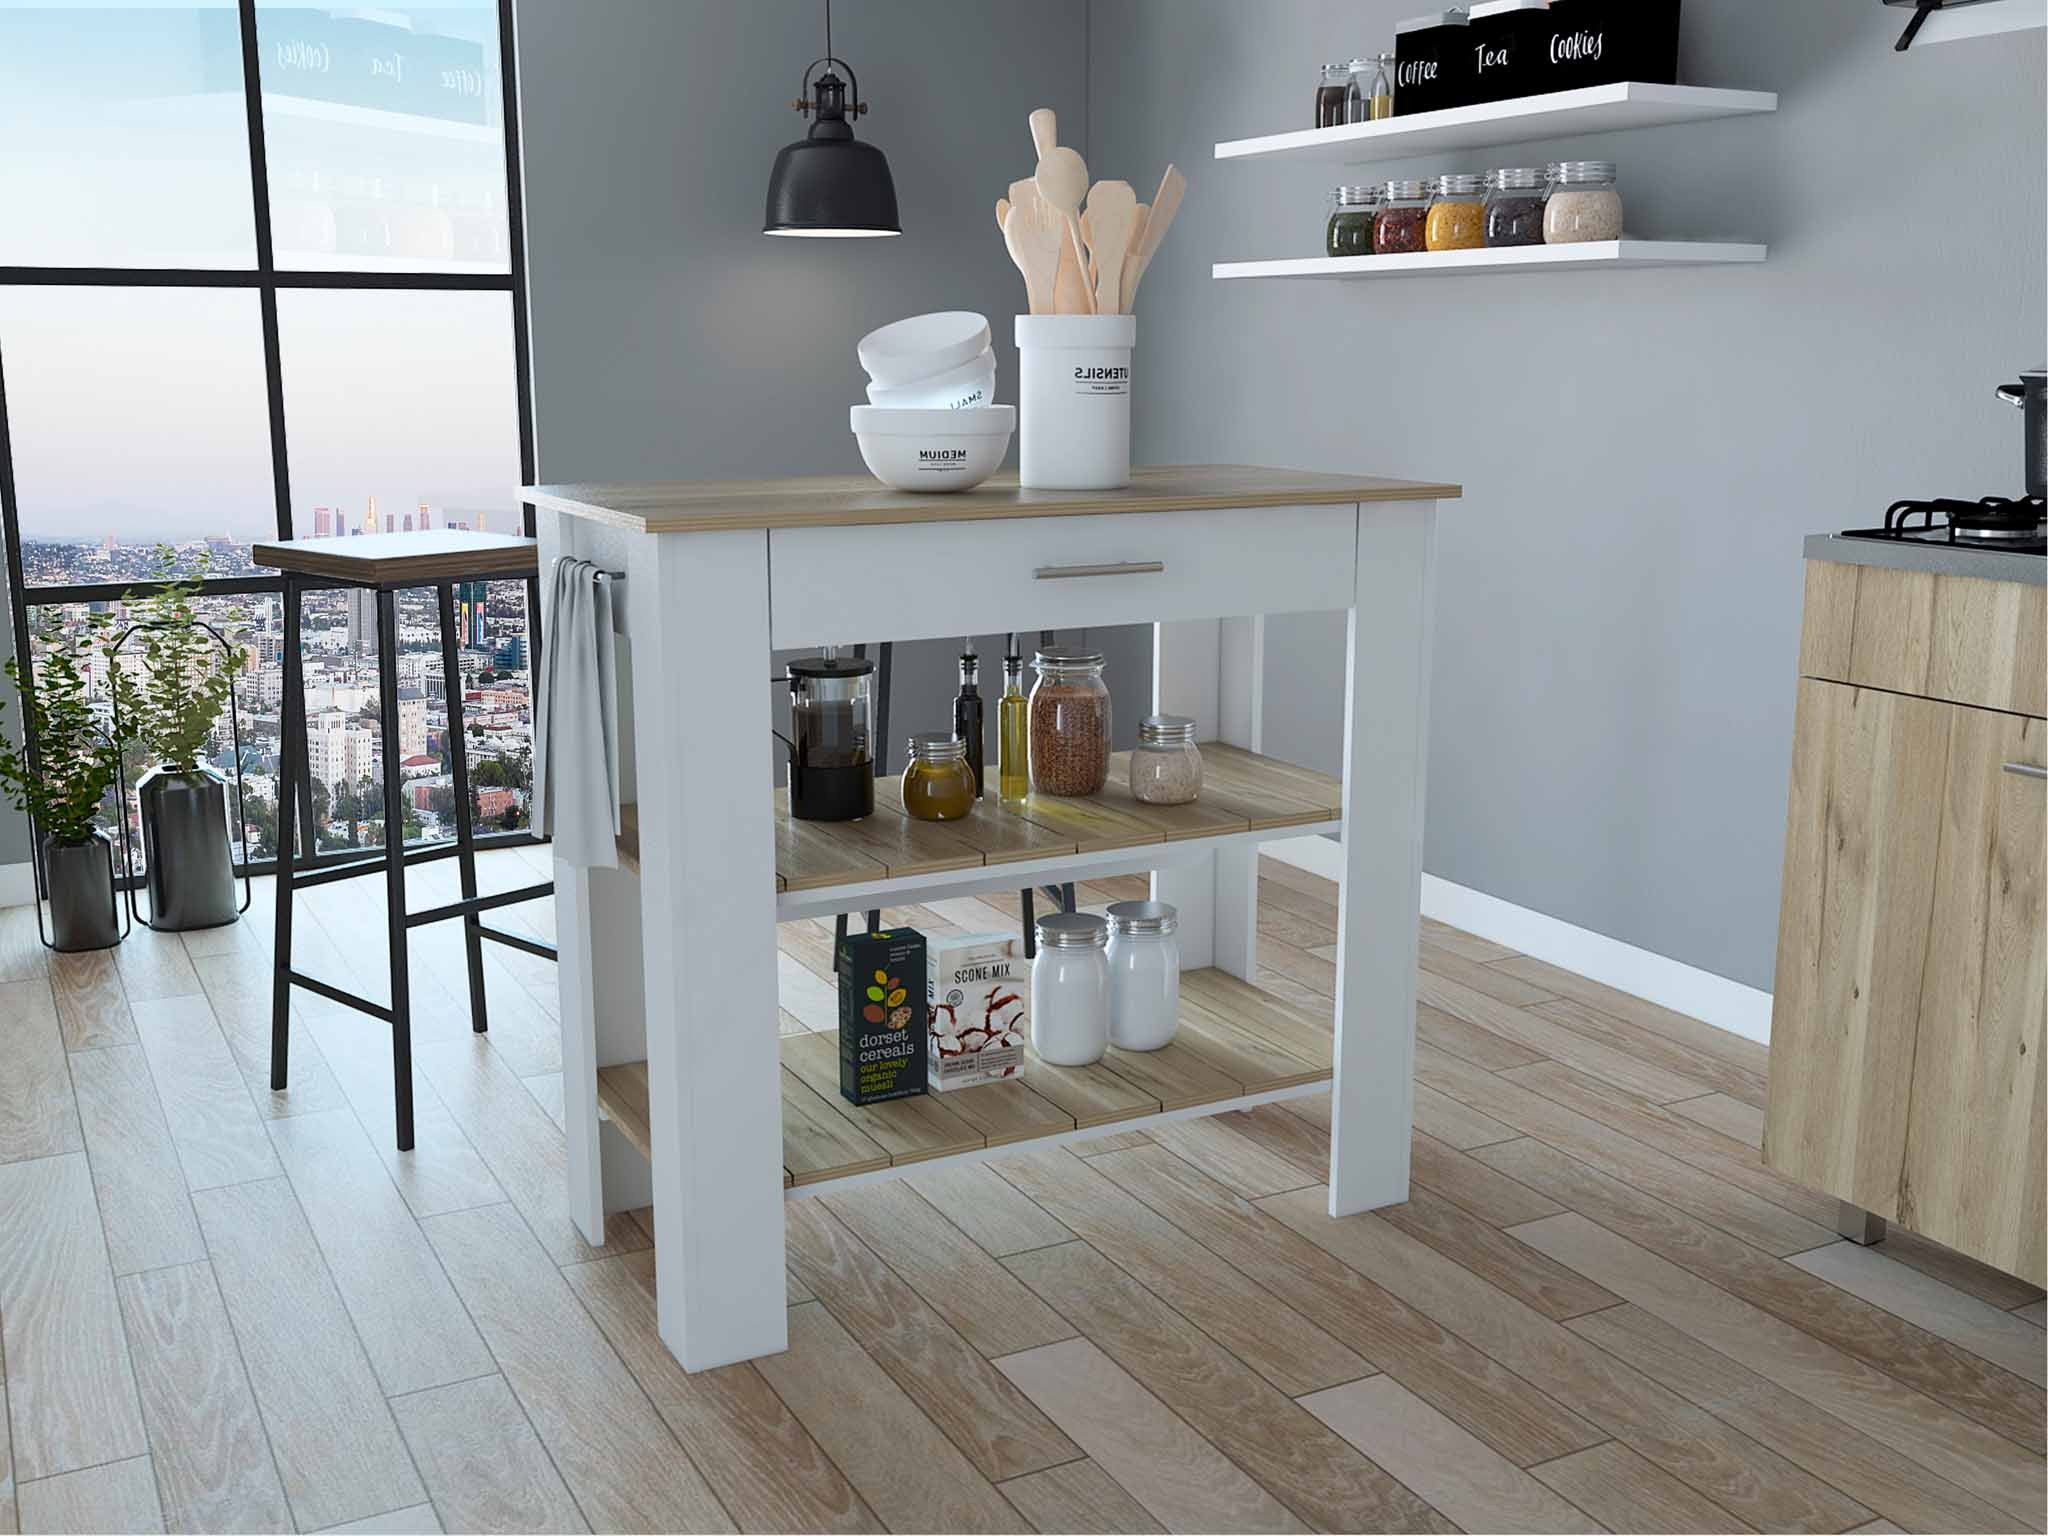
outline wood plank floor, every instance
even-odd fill
[[[375,1021],[298,994],[292,1090],[272,1095],[263,1072],[272,895],[265,881],[241,925],[182,937],[139,930],[108,960],[48,962],[22,909],[0,912],[0,1530],[112,1529],[1220,1530],[2041,1530],[2048,1524],[2043,1293],[1906,1234],[1868,1251],[1834,1239],[1830,1205],[1760,1164],[1765,1049],[1437,923],[1424,928],[1413,1199],[1342,1223],[1323,1217],[1328,1094],[925,1173],[791,1207],[788,1354],[689,1377],[658,1346],[651,1214],[618,1217],[595,1250],[566,1221],[553,967],[509,950],[486,950],[493,1032],[472,1036],[455,930],[415,932],[418,1149],[394,1151],[389,1041]],[[1335,888],[1270,859],[1261,868],[1262,991],[1316,1022],[1331,1017]],[[299,908],[300,968],[379,989],[382,883],[329,886]],[[833,1027],[827,920],[783,927],[780,1029],[797,1044]],[[1013,896],[891,910],[888,922],[970,930],[1014,923]],[[883,1138],[818,1101],[821,1160]],[[510,889],[551,872],[537,851],[487,856],[484,889]],[[1037,1090],[1095,1125],[1132,1112],[1050,1079]],[[1219,982],[1201,1006],[1240,1024],[1266,1004]],[[416,905],[454,898],[446,862],[413,872]],[[507,926],[551,937],[552,910],[537,903],[502,911]],[[1080,887],[1088,907],[1140,893],[1130,877]]]

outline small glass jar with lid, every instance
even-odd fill
[[[1048,915],[1035,921],[1036,952],[1031,979],[1030,1034],[1032,1051],[1042,1060],[1054,1066],[1084,1066],[1100,1060],[1108,1045],[1110,1022],[1110,976],[1106,948],[1110,932],[1104,917],[1080,912]]]
[[[1484,246],[1484,208],[1485,178],[1477,173],[1447,173],[1436,179],[1425,223],[1425,247],[1431,252],[1477,249]]]
[[[1422,251],[1425,247],[1426,219],[1429,203],[1427,184],[1419,179],[1398,179],[1386,182],[1374,224],[1374,251],[1381,255],[1407,254]]]
[[[1315,98],[1314,125],[1317,129],[1343,125],[1347,121],[1350,78],[1350,65],[1345,63],[1326,63],[1321,66],[1320,79]]]
[[[909,759],[901,779],[901,795],[905,814],[914,819],[930,821],[951,821],[966,817],[975,803],[976,791],[963,740],[945,733],[922,733],[909,737]]]
[[[1029,701],[1029,774],[1034,794],[1083,798],[1099,793],[1106,781],[1110,753],[1111,697],[1103,678],[1104,658],[1100,652],[1065,647],[1040,650],[1034,660],[1037,676]]]
[[[1544,172],[1534,167],[1498,168],[1489,175],[1485,212],[1484,240],[1488,248],[1520,247],[1545,243],[1545,195]]]
[[[1546,243],[1559,244],[1620,240],[1623,230],[1623,203],[1617,184],[1616,167],[1612,162],[1570,161],[1557,163],[1546,207],[1544,225]]]
[[[1347,97],[1347,122],[1356,123],[1382,120],[1392,116],[1393,93],[1390,68],[1394,58],[1392,54],[1380,54],[1370,58],[1356,58],[1350,61]]]
[[[1379,200],[1377,188],[1362,186],[1338,186],[1333,190],[1326,228],[1326,254],[1332,258],[1373,254],[1374,217]]]
[[[1163,714],[1145,717],[1139,724],[1138,745],[1129,757],[1129,786],[1134,798],[1143,803],[1169,805],[1196,801],[1202,788],[1202,758],[1195,739],[1196,723],[1189,717]]]
[[[1107,957],[1110,980],[1110,1043],[1129,1051],[1154,1051],[1170,1043],[1178,1030],[1180,959],[1177,936],[1178,912],[1171,904],[1148,901],[1113,902],[1106,910],[1109,926]]]

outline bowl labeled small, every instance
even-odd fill
[[[900,409],[858,404],[851,408],[851,426],[866,466],[881,482],[900,490],[925,494],[968,490],[984,481],[1002,463],[1015,425],[1016,409],[1007,405],[962,409]]]
[[[986,317],[972,312],[948,311],[909,317],[866,334],[857,345],[858,356],[871,381],[885,388],[896,388],[951,371],[968,363],[992,346],[991,332]]]
[[[898,387],[888,387],[873,382],[867,386],[870,405],[900,409],[918,409],[931,408],[957,410],[987,406],[993,403],[997,366],[992,349],[959,367],[942,374]]]

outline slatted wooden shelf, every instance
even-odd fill
[[[850,823],[803,822],[789,816],[786,790],[775,790],[775,863],[777,892],[817,893],[1013,864],[1045,869],[1076,856],[1337,822],[1341,816],[1341,784],[1331,776],[1219,743],[1203,744],[1204,788],[1198,801],[1179,807],[1140,804],[1128,790],[1128,754],[1116,754],[1103,792],[1083,799],[1032,796],[1021,809],[1006,809],[988,797],[960,822],[920,822],[903,814],[898,780],[887,776],[877,783],[875,815]],[[637,872],[640,864],[637,806],[627,806],[619,839],[621,866]]]
[[[782,1037],[782,1107],[785,1187],[803,1187],[1106,1126],[1140,1128],[1148,1119],[1193,1110],[1226,1110],[1245,1100],[1330,1081],[1333,1055],[1331,1023],[1302,1012],[1226,973],[1204,969],[1183,974],[1181,1028],[1173,1043],[1154,1053],[1111,1050],[1102,1062],[1083,1068],[1052,1067],[1029,1054],[1019,1080],[859,1107],[838,1094],[838,1042],[834,1031]],[[647,1079],[643,1062],[604,1068],[598,1074],[598,1102],[617,1128],[644,1154],[650,1150]]]

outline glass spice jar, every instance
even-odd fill
[[[948,821],[964,818],[971,810],[977,797],[974,780],[968,763],[966,742],[948,734],[924,733],[909,737],[909,760],[902,775],[901,794],[905,814],[915,820]]]
[[[1620,240],[1623,230],[1623,205],[1616,183],[1616,166],[1611,162],[1579,161],[1557,163],[1545,212],[1544,227],[1546,243],[1557,244]]]
[[[1437,177],[1425,224],[1425,246],[1431,253],[1481,248],[1484,244],[1484,177],[1471,173],[1449,173]]]
[[[1373,254],[1374,215],[1378,202],[1377,189],[1363,186],[1338,186],[1333,190],[1326,228],[1326,254],[1331,258]]]
[[[1545,199],[1543,172],[1533,167],[1497,169],[1490,174],[1485,210],[1484,238],[1487,248],[1519,247],[1544,243]]]
[[[1178,912],[1173,905],[1146,900],[1111,903],[1106,910],[1110,931],[1107,954],[1110,982],[1109,1042],[1124,1050],[1154,1051],[1170,1043],[1178,1030],[1180,958],[1177,936]]]
[[[1110,1041],[1110,978],[1107,954],[1108,922],[1100,915],[1075,912],[1050,915],[1035,921],[1036,953],[1032,968],[1029,1028],[1032,1052],[1049,1065],[1075,1067],[1088,1065],[1101,1059]]]
[[[1381,255],[1404,254],[1422,251],[1425,246],[1426,218],[1429,201],[1425,182],[1418,179],[1402,179],[1386,182],[1374,225],[1374,252]]]
[[[1179,715],[1153,715],[1140,721],[1138,743],[1129,760],[1129,784],[1134,799],[1148,804],[1184,804],[1198,799],[1202,785],[1202,760],[1195,738],[1195,720]]]
[[[1320,81],[1315,98],[1314,125],[1317,129],[1342,125],[1346,122],[1350,75],[1349,65],[1341,63],[1325,63],[1321,68]]]
[[[1110,753],[1111,697],[1103,679],[1104,657],[1100,652],[1069,648],[1039,650],[1033,663],[1038,674],[1029,701],[1029,772],[1033,793],[1065,797],[1086,797],[1100,792],[1106,780]]]

